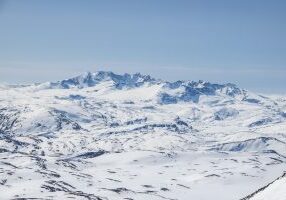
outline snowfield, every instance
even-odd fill
[[[276,180],[261,188],[255,192],[250,195],[249,195],[242,200],[261,200],[270,199],[281,200],[285,200],[286,198],[286,173],[283,173],[285,174],[278,178]]]
[[[226,200],[240,200],[272,182],[270,186],[248,199],[255,200],[286,200],[285,177],[273,181],[286,171],[286,96],[268,96],[256,94],[239,88],[233,84],[214,84],[202,81],[179,81],[171,83],[140,74],[128,75],[130,74],[119,75],[109,72],[100,72],[86,73],[77,77],[52,83],[46,83],[23,86],[0,86],[0,199],[68,199],[111,200],[123,199],[130,200],[160,199],[179,200],[209,200],[213,199]]]

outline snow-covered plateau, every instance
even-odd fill
[[[185,81],[169,82],[138,74],[130,74],[119,75],[109,72],[100,71],[95,73],[86,73],[77,77],[60,81],[28,85],[0,86],[0,200],[19,199],[63,199],[112,200],[122,199],[129,200],[237,200],[245,199],[256,200],[286,200],[286,184],[284,172],[286,171],[286,96],[256,94],[240,88],[233,84],[214,84],[202,81]]]

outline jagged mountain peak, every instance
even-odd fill
[[[158,84],[162,84],[166,88],[172,89],[176,89],[180,87],[191,88],[198,90],[201,93],[210,94],[216,92],[214,91],[225,89],[231,95],[230,93],[242,93],[242,90],[234,84],[230,83],[222,84],[212,83],[205,81],[201,80],[197,81],[184,80],[180,80],[172,82],[166,81],[159,79],[154,78],[149,75],[145,75],[140,73],[130,74],[129,73],[119,74],[109,71],[98,71],[94,72],[86,72],[80,75],[75,77],[62,80],[56,82],[50,83],[51,88],[60,88],[67,89],[75,87],[79,88],[90,87],[94,86],[101,82],[108,81],[113,81],[117,89],[139,87],[145,84],[143,83]]]
[[[129,88],[138,87],[146,83],[153,83],[157,80],[148,75],[143,75],[139,73],[131,74],[126,73],[122,75],[116,74],[112,72],[108,71],[98,71],[96,72],[86,72],[78,76],[53,83],[51,83],[52,88],[60,88],[67,89],[76,87],[77,88],[91,87],[96,85],[99,83],[106,81],[112,81],[117,89],[121,89],[125,87]]]
[[[198,93],[209,94],[207,95],[213,94],[217,91],[219,90],[222,91],[224,90],[228,95],[233,96],[236,94],[242,94],[244,90],[239,88],[238,86],[232,83],[221,84],[215,83],[211,83],[206,81],[201,80],[197,81],[185,81],[167,82],[165,85],[165,87],[167,87],[171,89],[176,89],[182,86],[186,88],[198,90]]]
[[[51,83],[46,83],[42,84],[37,88],[44,89],[68,89],[75,88],[80,89],[89,87],[93,87],[99,84],[107,82],[111,82],[112,88],[116,90],[129,89],[139,88],[144,87],[159,86],[156,97],[158,98],[158,102],[162,104],[171,104],[179,102],[198,102],[201,95],[212,96],[219,95],[231,97],[235,98],[238,97],[245,96],[246,91],[241,89],[234,84],[230,83],[222,84],[212,83],[205,81],[200,80],[198,81],[186,81],[178,80],[180,81],[171,82],[159,79],[154,78],[149,75],[144,75],[140,73],[130,74],[127,73],[123,74],[116,74],[110,71],[99,71],[95,72],[86,72],[78,76],[71,78]]]

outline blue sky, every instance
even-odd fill
[[[272,93],[286,93],[286,11],[286,0],[196,0],[129,0],[42,0],[14,0],[6,1],[0,0],[0,83],[27,83],[61,79],[76,75],[85,71],[108,70],[120,73],[129,72],[140,72],[168,80],[186,79],[195,80],[207,80],[213,82],[233,82],[244,88],[259,92]]]

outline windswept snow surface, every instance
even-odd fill
[[[285,200],[286,198],[286,172],[285,174],[269,184],[261,188],[252,194],[244,198],[243,200],[272,200],[270,199],[277,200]]]
[[[125,199],[149,199],[208,200],[212,199],[227,200],[238,200],[256,191],[281,175],[286,168],[286,96],[262,96],[239,88],[232,84],[214,84],[202,81],[179,81],[171,83],[140,74],[128,75],[130,74],[118,75],[111,72],[98,72],[94,73],[86,73],[77,77],[52,83],[46,83],[23,86],[0,87],[0,199],[106,199],[110,200]],[[286,188],[283,178],[279,186]],[[274,189],[268,192],[274,193]]]

